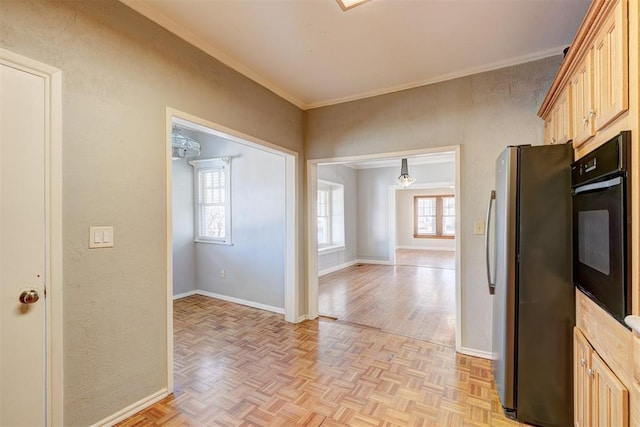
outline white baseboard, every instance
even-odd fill
[[[383,260],[363,259],[359,259],[354,262],[356,264],[367,264],[388,265],[393,265],[393,263],[389,260]]]
[[[455,252],[455,248],[447,248],[435,247],[415,246],[397,246],[396,249],[417,250],[425,250],[442,251]]]
[[[138,401],[130,405],[100,421],[90,427],[107,427],[112,426],[141,411],[149,407],[169,395],[169,393],[165,387],[157,392]]]
[[[284,315],[285,312],[283,308],[276,307],[242,299],[237,298],[224,295],[202,290],[196,290],[195,292],[196,294],[218,299],[221,300],[259,309]]]
[[[296,323],[300,323],[304,321],[308,320],[308,315],[304,314],[306,315],[302,315],[297,319]]]
[[[356,260],[353,260],[348,262],[334,266],[324,269],[318,272],[318,276],[321,277],[328,274],[350,267],[356,264]]]
[[[192,290],[194,291],[190,291],[174,295],[173,298],[175,300],[198,294],[196,290]]]
[[[493,356],[491,352],[484,351],[467,348],[465,347],[461,347],[458,351],[459,353],[470,356],[482,358],[484,359],[493,360]]]

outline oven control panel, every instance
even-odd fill
[[[624,174],[628,169],[628,159],[629,151],[630,131],[624,131],[582,158],[576,161],[572,165],[572,187],[584,184],[593,181],[601,180],[616,174]]]

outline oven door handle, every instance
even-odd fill
[[[492,278],[491,270],[490,255],[490,245],[491,223],[491,213],[493,204],[496,197],[496,193],[494,189],[491,192],[489,201],[487,209],[485,237],[485,247],[486,265],[487,277],[489,292],[491,295],[495,294],[495,282]]]
[[[574,196],[584,192],[596,190],[605,189],[613,187],[622,183],[622,177],[615,177],[617,178],[610,179],[606,181],[583,185],[575,188],[573,191]]]

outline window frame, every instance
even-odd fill
[[[199,243],[228,245],[232,245],[232,227],[231,204],[231,157],[222,157],[216,158],[189,161],[189,164],[193,166],[194,170],[194,242]],[[224,205],[224,227],[225,235],[221,237],[217,237],[205,236],[201,234],[201,227],[202,221],[201,212],[202,204],[200,200],[200,177],[202,172],[210,171],[212,170],[222,170],[224,174],[224,202],[216,205]]]
[[[414,195],[414,208],[413,212],[414,224],[413,238],[420,238],[443,239],[455,239],[456,235],[454,230],[454,234],[446,234],[443,232],[445,215],[444,214],[443,199],[448,198],[453,198],[455,207],[456,205],[455,195],[451,194],[440,194],[436,195]],[[422,234],[418,232],[418,217],[419,219],[418,210],[419,200],[423,199],[434,199],[436,203],[436,211],[435,218],[436,230],[435,234]],[[458,214],[454,213],[454,219]],[[449,217],[450,215],[445,216]]]
[[[322,191],[328,193],[327,202],[327,216],[329,243],[321,243],[318,240],[318,253],[329,253],[346,249],[345,237],[344,188],[343,184],[322,180],[318,179],[317,183],[316,204],[316,217],[320,218],[317,211],[319,200],[319,193]]]

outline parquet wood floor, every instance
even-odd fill
[[[454,347],[455,343],[455,270],[442,268],[432,268],[409,266],[395,266],[368,264],[354,266],[320,277],[319,282],[319,313],[342,321],[368,326],[396,334]]]
[[[490,426],[495,427],[520,425],[504,418],[491,381],[490,361],[456,354],[451,348],[366,328],[324,320],[307,321],[296,325],[284,322],[281,315],[229,303],[202,296],[193,296],[175,301],[175,394],[120,423],[122,427],[145,426],[396,426]]]

